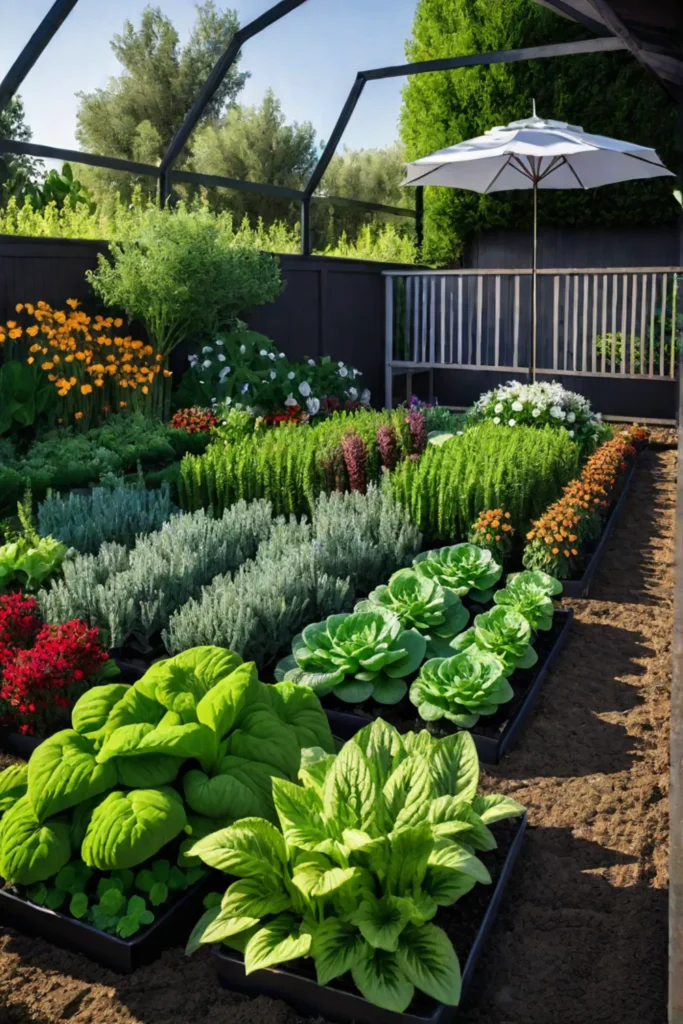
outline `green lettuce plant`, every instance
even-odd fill
[[[551,629],[554,612],[552,597],[562,594],[562,583],[542,571],[524,571],[509,576],[505,589],[496,592],[493,599],[497,605],[519,612],[529,623],[531,629],[545,631]]]
[[[513,698],[513,691],[505,676],[505,666],[499,657],[473,648],[452,657],[431,659],[423,665],[419,675],[411,687],[409,696],[424,721],[436,721],[444,718],[462,728],[472,728],[481,716],[494,714],[500,705]]]
[[[192,850],[206,864],[236,877],[219,904],[208,909],[192,932],[186,952],[191,953],[204,944],[218,942],[243,952],[246,973],[309,957],[313,960],[319,985],[326,985],[349,972],[357,989],[374,1005],[397,1012],[405,1011],[418,991],[448,1005],[457,1005],[460,995],[460,966],[449,937],[433,920],[439,907],[451,906],[478,883],[490,883],[489,872],[475,854],[497,846],[489,824],[524,812],[522,806],[501,795],[477,796],[479,762],[472,738],[463,732],[437,741],[426,732],[404,736],[379,719],[348,741],[336,757],[308,750],[299,775],[302,787],[280,779],[273,781],[273,794],[281,831],[264,819],[250,818],[200,840]]]
[[[495,560],[491,552],[469,543],[463,543],[424,552],[418,555],[413,563],[417,573],[453,591],[461,597],[468,595],[472,600],[483,605],[492,599],[493,588],[502,575],[502,567]]]
[[[37,590],[45,580],[59,569],[67,551],[66,545],[50,536],[43,538],[22,536],[18,539],[0,547],[0,593],[14,585],[26,590]]]
[[[355,611],[369,611],[381,606],[397,614],[404,629],[415,629],[425,636],[428,656],[438,656],[444,647],[448,650],[449,642],[464,629],[469,619],[469,613],[455,592],[442,586],[434,580],[420,574],[415,569],[405,568],[393,574],[386,585],[380,586],[370,593],[368,601],[357,603]]]
[[[452,649],[459,652],[477,650],[489,652],[497,656],[503,663],[507,677],[517,668],[530,668],[538,662],[538,656],[531,645],[532,631],[528,620],[519,612],[510,607],[499,605],[477,616],[472,627],[454,638],[451,644]]]
[[[309,688],[320,697],[332,693],[345,702],[359,703],[372,697],[381,704],[397,704],[407,692],[406,677],[417,670],[425,656],[426,639],[414,629],[403,629],[399,616],[385,608],[378,606],[372,610],[330,616],[324,621],[307,626],[293,641],[291,655],[278,663],[275,678],[289,680]]]
[[[189,833],[194,838],[249,814],[274,819],[270,778],[296,779],[303,747],[318,746],[331,752],[333,743],[327,720],[314,693],[291,682],[272,687],[258,682],[255,666],[228,650],[204,646],[154,664],[133,687],[117,683],[90,688],[72,709],[72,728],[54,734],[35,750],[28,765],[26,794],[21,795],[21,779],[11,779],[6,786],[8,796],[19,796],[5,812],[0,825],[0,876],[13,883],[31,885],[54,876],[76,855],[89,867],[101,871],[130,869],[154,857],[170,842]],[[198,763],[178,781],[180,770],[189,761]],[[6,789],[0,781],[0,800]]]

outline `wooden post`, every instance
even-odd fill
[[[679,435],[676,515],[675,520],[675,576],[674,609],[673,664],[671,699],[670,752],[670,840],[669,863],[669,1024],[683,1024],[683,432],[680,427],[683,422],[683,390],[681,386],[683,355],[679,357],[679,402],[678,413]]]

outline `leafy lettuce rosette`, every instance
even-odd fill
[[[380,586],[371,593],[368,600],[357,604],[355,612],[371,611],[378,607],[385,608],[398,616],[404,629],[415,629],[426,637],[427,645],[427,657],[437,656],[447,651],[450,641],[465,628],[469,619],[469,613],[456,593],[442,586],[436,581],[418,573],[415,569],[405,568],[393,574],[387,585]]]
[[[504,663],[493,654],[475,649],[470,649],[452,657],[431,659],[423,665],[419,675],[411,687],[409,697],[423,721],[437,721],[443,718],[462,728],[470,728],[477,724],[481,716],[495,714],[499,706],[513,698],[513,690],[506,678]]]
[[[521,805],[499,794],[478,795],[479,763],[473,739],[464,732],[438,741],[425,732],[403,736],[379,718],[346,743],[336,758],[318,750],[307,751],[299,774],[300,786],[275,778],[272,789],[281,831],[265,820],[251,817],[199,841],[191,851],[207,865],[239,878],[228,887],[221,902],[202,915],[189,940],[187,953],[217,941],[243,953],[246,974],[305,958],[313,960],[319,985],[326,985],[348,972],[360,993],[375,1006],[401,1013],[409,1007],[417,990],[450,1007],[459,1003],[461,982],[459,959],[446,932],[432,922],[439,908],[451,906],[478,883],[490,884],[488,869],[475,854],[497,847],[490,824],[523,813]]]
[[[356,704],[372,698],[383,704],[397,704],[407,693],[405,678],[417,670],[425,657],[426,640],[416,629],[403,629],[399,615],[379,605],[373,609],[329,616],[325,621],[307,626],[293,641],[292,654],[278,663],[276,674],[277,680],[288,680],[308,688],[320,697],[333,694],[343,701]]]
[[[413,563],[416,572],[426,578],[437,582],[441,587],[451,590],[460,597],[467,596],[474,602],[484,604],[491,600],[494,585],[500,580],[502,573],[502,566],[497,563],[491,552],[469,543],[463,543],[424,552],[417,556]]]
[[[491,653],[500,659],[504,666],[505,675],[509,677],[516,668],[530,668],[538,662],[538,656],[531,645],[532,631],[529,622],[521,613],[503,605],[499,605],[477,616],[472,627],[454,638],[451,644],[452,650],[459,652],[476,650]]]
[[[521,614],[529,623],[532,630],[545,632],[551,628],[555,609],[551,597],[560,595],[563,589],[561,582],[541,571],[524,571],[509,576],[504,590],[497,591],[493,598],[496,605],[513,610]]]

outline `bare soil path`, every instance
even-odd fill
[[[673,602],[673,547],[676,452],[650,450],[645,453],[589,602],[578,602],[568,646],[553,670],[528,731],[500,768],[487,774],[485,786],[510,793],[529,807],[531,828],[479,972],[473,1002],[459,1014],[460,1024],[666,1024],[668,719]],[[250,1001],[218,988],[207,953],[186,961],[180,949],[168,952],[155,965],[123,978],[46,944],[0,928],[0,1024],[295,1024],[297,1016],[288,1006],[263,998]]]

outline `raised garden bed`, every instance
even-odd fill
[[[156,917],[155,921],[130,939],[123,939],[100,930],[69,915],[33,904],[11,889],[0,889],[0,922],[25,934],[39,937],[60,947],[81,954],[105,967],[128,975],[138,968],[156,960],[163,950],[185,940],[202,912],[202,901],[214,883],[211,873],[180,894],[177,900]]]
[[[635,457],[624,480],[620,494],[613,504],[605,521],[602,533],[599,539],[586,545],[585,551],[586,559],[585,568],[581,577],[563,581],[563,597],[576,599],[587,597],[595,575],[604,555],[611,536],[622,510],[638,464],[638,456]]]
[[[339,1024],[443,1024],[456,1018],[459,1009],[438,1003],[422,995],[416,997],[408,1011],[402,1014],[382,1009],[365,1000],[345,976],[326,986],[319,986],[312,968],[304,960],[285,967],[257,971],[250,975],[245,974],[242,956],[216,944],[213,948],[216,969],[222,986],[252,996],[265,995],[285,1001],[302,1015]],[[447,931],[456,950],[462,967],[462,988],[461,1003],[467,996],[474,972],[497,914],[515,862],[520,852],[527,823],[526,813],[522,818],[498,823],[491,826],[499,845],[495,851],[479,855],[490,871],[494,883],[490,886],[478,885],[452,907],[440,909],[434,922]]]
[[[478,724],[469,730],[474,740],[481,761],[488,764],[497,764],[520,735],[530,715],[547,672],[565,645],[573,617],[573,609],[555,611],[552,629],[546,633],[539,633],[535,646],[540,659],[532,669],[516,671],[509,679],[515,696],[494,715],[481,718]],[[434,723],[420,721],[414,706],[407,697],[396,706],[373,704],[372,709],[356,708],[353,712],[342,710],[341,701],[324,697],[323,702],[333,733],[343,739],[348,739],[376,717],[384,718],[403,732],[427,728],[437,736],[458,730],[444,719]]]

